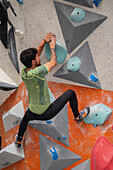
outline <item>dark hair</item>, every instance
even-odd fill
[[[36,59],[36,55],[38,51],[36,48],[29,48],[23,51],[22,52],[20,55],[20,60],[22,63],[23,64],[28,68],[30,68],[32,65],[32,60],[35,60]]]

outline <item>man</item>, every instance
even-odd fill
[[[78,109],[78,104],[76,95],[74,91],[70,89],[65,92],[57,99],[52,103],[50,105],[50,97],[47,84],[45,77],[46,74],[52,70],[57,64],[57,58],[55,50],[56,40],[56,35],[50,32],[45,37],[37,49],[33,48],[28,48],[30,49],[25,50],[21,53],[20,58],[21,61],[25,66],[21,72],[21,76],[23,81],[24,81],[26,88],[28,92],[29,100],[29,108],[26,112],[20,124],[18,135],[14,135],[14,140],[17,147],[20,147],[22,139],[27,127],[29,121],[34,120],[40,120],[45,121],[51,119],[57,115],[60,111],[66,104],[69,101],[75,120],[76,120],[78,124],[83,118],[89,114],[89,107],[85,108],[79,115]],[[44,45],[48,42],[50,46],[51,56],[51,61],[41,66],[40,60],[40,56],[42,52]],[[75,119],[78,117],[79,116],[79,119]]]

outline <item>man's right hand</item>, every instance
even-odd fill
[[[51,41],[49,42],[50,48],[51,49],[55,49],[56,41],[56,36],[54,35],[51,36]]]

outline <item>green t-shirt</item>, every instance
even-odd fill
[[[37,67],[34,69],[32,69],[27,72],[26,71],[26,67],[23,68],[21,72],[21,76],[23,81],[24,81],[26,88],[28,92],[29,100],[29,110],[33,112],[34,113],[38,114],[42,114],[49,106],[50,104],[50,97],[47,83],[45,77],[45,76],[48,72],[48,68],[44,65],[42,66]]]

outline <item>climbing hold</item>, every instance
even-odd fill
[[[91,81],[93,81],[97,83],[98,79],[94,74],[93,75],[92,73],[90,77]]]
[[[68,138],[65,136],[63,136],[63,140],[66,140]]]
[[[99,3],[103,0],[92,0],[92,1],[95,5],[97,8],[99,5]]]
[[[95,105],[91,107],[90,106],[90,111],[89,115],[85,118],[83,120],[85,123],[90,124],[102,125],[108,118],[111,114],[112,112],[110,108],[105,105],[101,103],[96,105]]]
[[[5,132],[6,132],[18,125],[22,119],[24,115],[24,111],[23,102],[21,101],[18,103],[7,112],[2,115],[2,118],[4,126]]]
[[[54,146],[50,151],[52,154],[52,158],[53,160],[57,160],[58,158],[58,154]]]
[[[20,161],[21,160],[25,158],[23,147],[23,146],[20,148],[18,148],[16,147],[14,141],[13,143],[4,148],[0,151],[0,169],[2,169],[8,166]],[[6,169],[8,169],[7,167]]]
[[[18,3],[23,4],[23,0],[17,0]]]
[[[74,8],[74,9],[70,15],[71,20],[76,21],[74,22],[78,22],[82,21],[85,17],[85,10],[84,10],[80,8]]]
[[[57,58],[57,62],[61,64],[63,64],[65,60],[67,55],[67,51],[64,46],[64,45],[57,41],[56,42],[55,50],[56,52]],[[45,56],[49,59],[51,59],[51,53],[49,43],[46,43],[45,46]]]
[[[24,33],[23,32],[19,30],[15,30],[15,34],[18,35],[22,40],[24,36]]]
[[[98,126],[95,124],[92,126],[96,128]]]
[[[75,56],[75,57],[70,58],[67,63],[67,69],[73,72],[75,72],[79,70],[81,65],[81,61],[79,57]]]
[[[91,164],[92,170],[112,170],[113,168],[113,144],[112,144],[103,136],[99,138],[96,142],[93,148],[91,156]]]
[[[54,121],[48,121],[50,120],[46,121],[46,123],[50,124]]]

